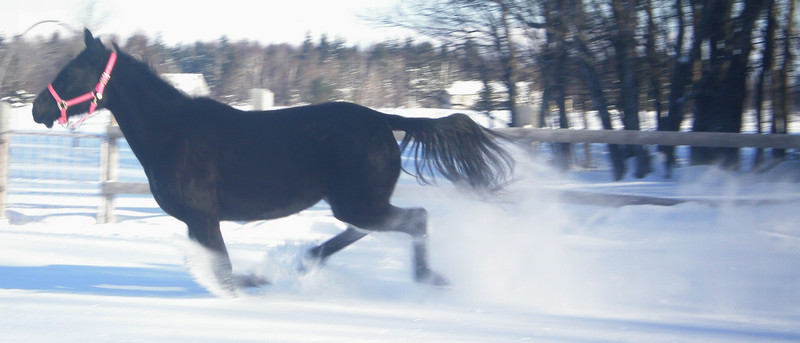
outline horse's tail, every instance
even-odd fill
[[[435,183],[437,171],[448,180],[456,184],[465,183],[477,190],[493,192],[502,188],[509,182],[513,172],[514,160],[506,150],[496,141],[504,136],[494,131],[481,127],[465,114],[455,114],[438,119],[422,118],[409,118],[388,114],[388,120],[393,130],[402,130],[406,133],[401,143],[401,150],[410,149],[415,161],[416,172],[411,174],[415,175],[420,183],[428,184]]]

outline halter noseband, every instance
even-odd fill
[[[68,123],[67,114],[68,107],[92,100],[91,101],[89,112],[74,124],[70,127],[75,128],[93,114],[97,107],[99,102],[103,97],[104,90],[111,77],[111,74],[118,56],[115,52],[111,52],[108,62],[102,75],[94,90],[69,100],[63,100],[57,93],[53,87],[52,83],[48,85],[48,89],[55,100],[61,113],[60,117],[58,120],[59,124],[64,125]]]

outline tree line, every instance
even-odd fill
[[[267,88],[275,94],[276,105],[286,106],[340,100],[350,101],[373,107],[440,107],[447,104],[441,93],[455,80],[470,80],[477,77],[473,69],[474,59],[480,58],[476,48],[455,48],[435,45],[430,41],[396,40],[373,44],[363,48],[340,39],[331,39],[324,35],[315,38],[308,35],[302,44],[263,44],[245,40],[235,42],[223,37],[215,41],[169,46],[157,39],[138,34],[126,38],[106,37],[105,41],[116,41],[124,51],[145,61],[158,73],[202,73],[214,98],[230,103],[248,101],[251,88]],[[41,91],[63,65],[82,49],[82,40],[77,36],[64,37],[57,33],[49,37],[16,37],[9,39],[0,38],[0,61],[6,56],[12,56],[5,78],[0,87],[0,97],[11,96],[21,90],[30,93]]]
[[[595,111],[605,129],[612,129],[612,114],[617,112],[626,130],[640,130],[640,113],[654,111],[658,122],[658,130],[678,131],[691,113],[691,130],[701,132],[740,132],[747,103],[756,111],[758,132],[787,133],[792,96],[797,104],[798,74],[794,57],[798,52],[796,0],[408,0],[391,13],[377,18],[379,22],[407,27],[451,45],[478,45],[483,56],[491,56],[489,69],[497,70],[512,96],[517,82],[533,75],[543,95],[540,105],[543,112],[556,117],[560,128],[570,128],[566,105],[568,99],[581,108]],[[650,171],[649,157],[641,147],[609,146],[617,179],[625,174],[623,159],[637,157],[637,176],[643,176]],[[695,164],[718,162],[726,166],[736,166],[739,154],[737,149],[710,149],[697,147],[692,149],[691,162]],[[670,164],[675,164],[673,147],[662,147]],[[508,107],[513,111],[515,107],[513,96]]]

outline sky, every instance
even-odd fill
[[[324,34],[333,39],[341,39],[354,44],[368,44],[391,39],[402,39],[412,34],[401,29],[377,27],[363,19],[364,16],[390,11],[399,0],[340,0],[336,1],[314,0],[263,1],[241,0],[227,0],[204,3],[200,1],[114,0],[101,1],[79,0],[5,0],[0,7],[0,35],[7,38],[22,33],[32,25],[43,20],[58,20],[76,29],[89,27],[96,36],[111,35],[127,37],[135,33],[143,33],[153,38],[158,37],[168,44],[188,43],[216,40],[223,36],[235,41],[245,39],[264,43],[301,43],[308,33],[315,38]],[[28,35],[48,36],[55,31],[67,31],[56,23],[36,26]]]

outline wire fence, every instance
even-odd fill
[[[18,132],[11,131],[6,134],[9,145],[7,162],[6,207],[13,208],[15,212],[8,215],[24,215],[26,210],[38,207],[57,208],[66,214],[77,213],[96,215],[101,202],[104,164],[103,155],[103,144],[107,141],[107,137],[103,135],[64,133]],[[147,182],[146,178],[140,165],[124,140],[117,140],[120,161],[119,178],[128,182]]]
[[[28,180],[48,180],[55,184],[62,184],[61,186],[69,187],[71,183],[90,183],[99,181],[100,148],[103,137],[52,135],[30,134],[19,134],[11,133],[10,138],[9,159],[9,181]]]

